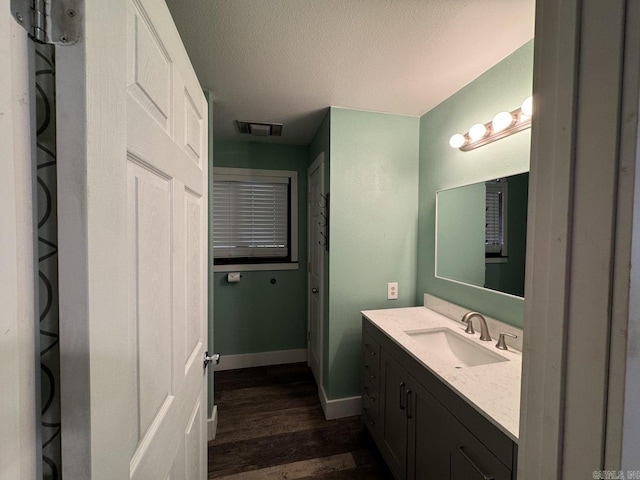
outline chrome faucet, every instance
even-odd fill
[[[491,341],[492,339],[489,333],[488,327],[485,319],[481,313],[471,311],[466,313],[462,318],[461,322],[467,324],[465,331],[468,334],[474,334],[475,332],[471,320],[475,317],[479,318],[481,331],[480,340],[485,341]]]

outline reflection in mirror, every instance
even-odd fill
[[[528,172],[507,177],[440,191],[436,193],[436,276],[447,279],[520,297],[524,297],[524,277],[526,249],[528,187]]]

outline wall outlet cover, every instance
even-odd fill
[[[390,300],[397,300],[398,298],[398,282],[387,283],[387,299]]]

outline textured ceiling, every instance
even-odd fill
[[[417,116],[422,115],[533,37],[535,0],[166,0],[203,88],[211,90],[214,101],[214,138],[247,138],[236,133],[233,123],[234,119],[284,124],[282,137],[257,140],[291,144],[308,144],[329,107],[333,106]]]

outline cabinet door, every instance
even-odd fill
[[[436,479],[450,479],[451,422],[451,414],[430,394],[415,381],[411,381],[407,395],[408,436],[409,442],[407,469],[407,478],[413,480]]]
[[[503,464],[473,435],[461,424],[457,420],[452,419],[451,477],[451,480],[512,480],[512,471]]]
[[[406,479],[407,438],[406,395],[408,375],[402,367],[382,350],[381,355],[381,382],[382,390],[380,394],[382,401],[382,429],[381,434],[382,438],[381,451],[395,477],[401,479]]]

